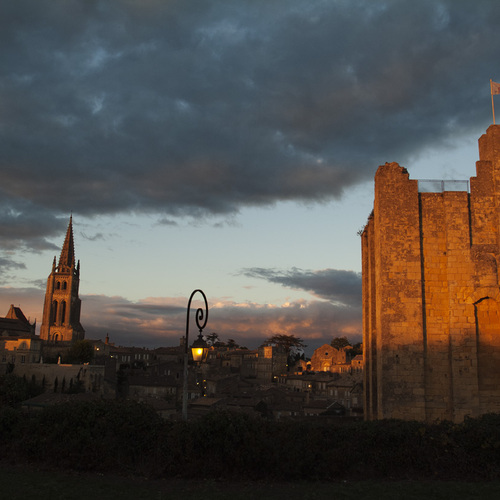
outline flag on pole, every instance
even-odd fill
[[[495,124],[495,120],[494,101],[493,96],[496,95],[500,94],[500,84],[495,82],[494,82],[490,79],[491,99],[492,106],[493,122],[494,126]]]
[[[500,83],[497,83],[490,80],[491,88],[491,94],[494,95],[500,94]]]

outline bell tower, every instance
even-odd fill
[[[80,322],[81,301],[78,295],[79,287],[80,261],[75,267],[75,258],[72,219],[71,215],[57,267],[55,256],[52,265],[52,270],[48,278],[47,283],[42,322],[40,332],[40,339],[51,342],[69,342],[84,339],[85,332]]]

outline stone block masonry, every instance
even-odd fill
[[[470,178],[470,191],[420,192],[418,181],[410,179],[408,171],[396,163],[388,163],[379,167],[375,176],[374,209],[362,234],[363,326],[365,365],[365,414],[367,419],[396,418],[432,421],[445,419],[460,422],[466,417],[500,411],[500,289],[498,279],[498,265],[500,254],[500,125],[493,125],[479,140],[479,160],[476,165],[476,177]]]

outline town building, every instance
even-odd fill
[[[379,167],[375,176],[374,209],[362,234],[363,321],[365,413],[367,419],[397,418],[430,421],[445,419],[457,422],[489,412],[500,412],[500,292],[498,270],[500,249],[500,126],[493,124],[479,140],[479,160],[476,164],[476,176],[467,181],[440,181],[432,183],[410,179],[408,171],[396,163],[387,163]]]
[[[0,317],[0,336],[5,337],[13,336],[18,337],[31,337],[35,335],[36,321],[32,323],[26,318],[20,307],[15,307],[12,303],[4,319]]]
[[[341,367],[346,367],[347,363],[345,348],[337,349],[328,343],[315,350],[311,358],[311,371],[336,372],[341,372],[343,371]]]
[[[30,337],[21,336],[17,337],[0,337],[0,365],[3,368],[0,373],[4,373],[9,370],[9,365],[32,363],[38,363],[41,358],[41,341],[35,337]]]
[[[315,413],[320,414],[324,412],[328,413],[327,408],[334,402],[337,409],[339,405],[343,408],[342,415],[358,417],[363,414],[363,404],[362,373],[345,373],[341,374],[333,372],[306,372],[301,375],[282,375],[278,377],[277,383],[278,387],[292,391],[297,394],[301,394],[303,398],[302,407],[315,408],[311,415]]]
[[[357,354],[351,361],[351,373],[363,373],[364,365],[364,358],[362,354]]]
[[[257,379],[268,382],[273,382],[277,376],[287,371],[287,367],[288,353],[285,347],[282,345],[277,344],[273,345],[264,344],[258,348],[258,354],[255,366],[256,368],[256,375]]]
[[[5,318],[0,318],[0,373],[4,373],[17,363],[36,363],[40,361],[41,355],[41,341],[35,334],[36,322],[30,323],[20,308],[11,305],[9,310]]]
[[[232,373],[239,373],[244,378],[257,376],[257,366],[263,366],[264,368],[260,369],[258,373],[264,373],[269,366],[268,358],[259,358],[259,352],[264,353],[264,349],[257,350],[241,349],[237,348],[219,352],[212,348],[211,353],[209,350],[209,358],[214,355],[221,358],[221,367],[226,368]],[[265,374],[271,377],[273,376],[271,367],[271,373]]]

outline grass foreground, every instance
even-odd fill
[[[98,500],[118,499],[123,500],[141,500],[150,499],[159,500],[178,499],[195,500],[199,499],[244,500],[256,499],[265,500],[281,499],[285,500],[356,499],[381,499],[387,500],[404,498],[408,500],[425,498],[427,500],[457,498],[462,500],[473,499],[500,499],[500,481],[468,482],[446,481],[346,481],[338,483],[318,482],[261,482],[255,481],[229,482],[210,480],[201,481],[181,479],[155,480],[107,475],[71,472],[23,466],[15,466],[3,463],[0,469],[0,483],[2,487],[2,497],[16,500],[30,498],[57,500],[86,500],[90,498]]]

